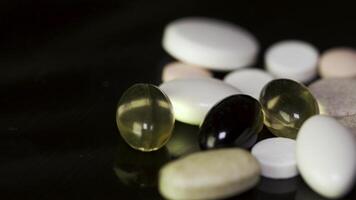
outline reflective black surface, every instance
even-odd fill
[[[115,124],[115,112],[118,99],[127,88],[137,82],[159,84],[162,64],[169,60],[160,45],[163,28],[168,22],[179,17],[195,15],[203,15],[228,20],[245,27],[255,34],[260,42],[262,51],[275,41],[290,38],[296,38],[310,41],[321,50],[338,45],[356,46],[356,30],[354,24],[356,16],[353,6],[335,3],[312,6],[310,1],[304,4],[302,2],[238,1],[231,3],[220,1],[146,1],[130,0],[122,1],[114,0],[92,1],[76,0],[50,1],[46,0],[20,1],[5,0],[0,2],[0,188],[0,200],[13,199],[59,199],[104,199],[108,200],[129,199],[161,199],[151,178],[147,179],[143,176],[155,176],[158,165],[163,164],[167,158],[172,159],[184,154],[198,150],[197,128],[178,123],[172,139],[179,138],[180,142],[167,143],[166,150],[139,160],[133,151],[120,149],[125,146],[119,140],[120,135]],[[266,192],[258,187],[233,199],[324,199],[311,191],[302,181],[295,192],[288,192],[283,194]],[[127,176],[127,180],[118,177],[114,170],[120,167]],[[264,129],[259,138],[269,137],[270,133]],[[279,184],[271,184],[272,191],[278,190]],[[346,199],[355,199],[355,189]],[[256,67],[262,67],[262,54]],[[142,162],[142,169],[136,165]],[[154,165],[146,164],[152,160]],[[218,72],[219,78],[224,75]]]
[[[264,118],[261,105],[257,100],[250,96],[241,94],[231,96],[224,99],[215,105],[207,114],[200,128],[199,135],[199,141],[201,149],[206,149],[228,147],[234,147],[251,148],[256,142],[259,134],[263,127],[263,118]]]

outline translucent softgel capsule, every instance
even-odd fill
[[[135,149],[143,151],[153,151],[158,149],[165,145],[171,136],[174,125],[174,118],[171,104],[166,95],[155,86],[148,84],[135,84],[126,91],[122,96],[118,104],[116,118],[117,125],[121,135],[128,144]]]
[[[290,138],[295,139],[297,135],[298,131],[304,122],[306,120],[310,117],[319,113],[318,104],[313,96],[305,86],[297,82],[287,79],[278,79],[270,82],[265,86],[261,92],[260,98],[260,102],[262,106],[265,116],[264,123],[273,134],[277,136]]]

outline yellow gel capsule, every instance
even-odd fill
[[[287,79],[277,79],[270,82],[265,86],[261,92],[260,97],[260,102],[262,106],[265,118],[264,123],[271,132],[275,135],[281,137],[285,137],[295,139],[302,124],[311,116],[319,114],[319,110],[317,102],[315,98],[305,86],[295,81]]]
[[[174,127],[174,117],[171,103],[167,96],[156,86],[149,84],[135,84],[126,91],[124,93],[119,101],[116,114],[116,120],[118,128],[122,137],[132,148],[147,152],[157,150],[165,145],[168,141],[172,134],[172,131]]]

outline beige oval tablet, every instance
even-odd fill
[[[322,114],[326,114],[335,117],[342,117],[356,114],[356,80],[348,78],[331,78],[327,79],[322,79],[315,82],[310,85],[309,88],[312,93],[317,100]]]
[[[340,117],[342,118],[337,118],[340,123],[350,129],[354,134],[356,137],[356,115],[349,115],[351,116]]]
[[[212,77],[212,73],[206,69],[201,68],[197,66],[190,65],[185,63],[177,62],[173,62],[168,64],[163,68],[162,75],[162,82],[164,82],[176,79],[185,78],[193,78],[208,77]]]
[[[328,50],[324,53],[322,55],[319,62],[319,72],[321,77],[325,78],[329,78],[333,77],[335,78],[340,77],[338,78],[356,77],[356,50],[349,48],[335,48]]]
[[[167,164],[160,170],[159,177],[159,189],[161,194],[168,199],[205,199],[219,199],[239,194],[255,186],[258,182],[260,178],[260,167],[257,160],[247,151],[239,148],[231,148],[227,149],[211,150],[192,154]]]

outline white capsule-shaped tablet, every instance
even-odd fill
[[[295,154],[296,147],[295,140],[287,138],[277,137],[275,138],[271,138],[263,140],[257,143],[252,149],[252,153],[260,163],[262,172],[262,176],[275,179],[282,179],[294,177],[298,174],[297,165],[296,161]]]
[[[211,72],[206,69],[196,66],[190,65],[185,63],[177,62],[173,62],[164,66],[162,73],[162,81],[164,82],[176,79],[189,78],[212,77],[213,76]]]
[[[304,123],[299,131],[296,141],[296,155],[298,168],[302,177],[309,186],[315,191],[325,197],[332,198],[338,198],[344,196],[352,189],[356,176],[356,143],[354,135],[350,131],[350,130],[343,126],[334,118],[322,115],[317,115],[310,118]]]
[[[271,46],[267,51],[265,55],[265,66],[267,70],[278,78],[287,78],[302,82],[308,82],[317,76],[317,66],[319,54],[317,49],[312,45],[306,42],[295,40],[285,40],[277,43]]]
[[[199,17],[191,17],[177,20],[172,22],[165,27],[162,44],[164,49],[172,56],[181,61],[215,70],[222,71],[231,70],[247,66],[252,65],[255,61],[259,48],[257,41],[253,35],[243,28],[228,22],[214,19]]]
[[[263,87],[270,81],[274,79],[273,75],[265,71],[259,69],[249,68],[247,69],[242,69],[234,71],[230,73],[225,76],[224,81],[230,84],[239,89],[243,93],[251,96],[257,99],[259,99],[260,93]]]
[[[170,100],[172,104],[175,117],[178,121],[194,125],[200,125],[208,111],[217,103],[223,99],[229,96],[241,93],[238,89],[222,81],[216,79],[210,78],[192,78],[188,79],[178,79],[170,81],[164,83],[159,86],[162,91],[167,95]]]

